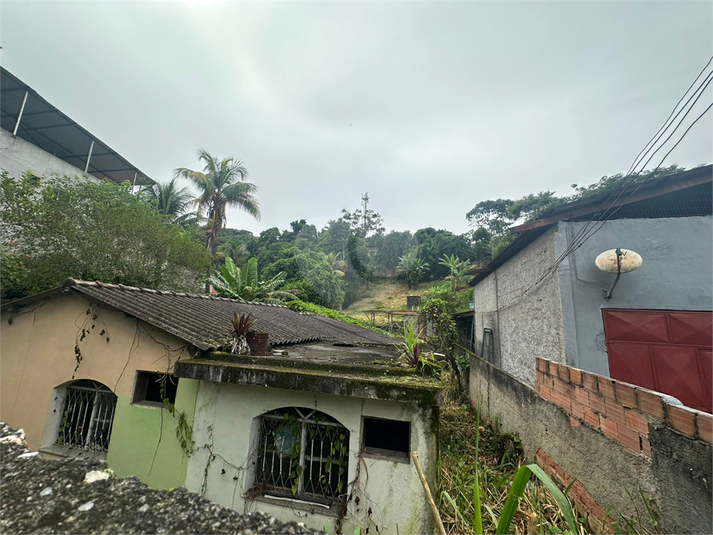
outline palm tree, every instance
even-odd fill
[[[255,185],[246,181],[249,172],[243,165],[242,161],[231,158],[218,159],[201,148],[198,159],[204,163],[203,172],[182,168],[175,169],[175,177],[183,177],[188,179],[199,188],[199,196],[192,201],[199,207],[199,213],[205,212],[208,219],[206,245],[212,256],[215,254],[217,236],[225,226],[226,220],[226,208],[230,206],[240,208],[259,220],[260,216],[259,204],[255,196],[257,189]]]
[[[157,183],[144,187],[141,192],[145,199],[156,208],[162,214],[171,216],[172,221],[181,225],[189,224],[197,220],[197,213],[188,211],[190,206],[193,201],[193,195],[187,187],[180,188],[175,176],[169,183]]]

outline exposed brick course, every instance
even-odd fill
[[[713,443],[713,416],[706,414],[698,413],[697,418],[698,437],[702,439],[709,443]]]
[[[649,414],[657,418],[663,419],[665,415],[663,405],[663,400],[661,396],[651,391],[644,389],[638,389],[637,393],[638,405],[639,410],[645,414]]]
[[[629,407],[636,408],[637,406],[636,389],[628,384],[616,381],[614,384],[615,388],[616,396],[617,401],[623,405]]]
[[[612,379],[572,368],[563,364],[537,360],[536,392],[568,412],[571,426],[576,427],[584,423],[604,433],[624,446],[628,451],[651,458],[652,452],[649,437],[649,418],[664,420],[669,427],[690,437],[713,443],[713,417],[709,414],[684,407],[669,405],[665,402],[662,394]]]
[[[693,411],[687,410],[680,407],[667,405],[666,423],[673,428],[689,436],[696,437],[695,414]]]
[[[588,390],[594,392],[598,392],[597,381],[597,376],[593,374],[586,372],[582,372],[582,378],[584,387]]]

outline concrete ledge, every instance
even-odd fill
[[[349,373],[344,370],[336,372],[329,369],[307,369],[289,366],[288,362],[281,366],[243,362],[232,362],[202,359],[194,359],[176,362],[174,376],[200,380],[317,392],[335,395],[412,403],[422,406],[440,406],[442,398],[442,384],[435,380],[413,375],[404,376],[370,375],[360,372],[360,367],[356,367]]]

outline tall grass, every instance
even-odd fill
[[[481,425],[478,414],[467,401],[446,400],[441,410],[440,444],[441,448],[441,482],[439,506],[444,524],[449,533],[584,533],[583,528],[578,525],[570,504],[565,495],[537,465],[522,465],[522,450],[516,437],[497,433],[493,426]]]

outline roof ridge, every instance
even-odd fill
[[[159,290],[147,288],[123,285],[124,284],[106,283],[99,281],[89,281],[78,279],[69,278],[62,284],[65,286],[85,286],[101,288],[107,288],[123,290],[136,291],[144,293],[150,293],[160,295],[169,295],[194,298],[198,298],[219,301],[224,301],[242,304],[246,304],[280,308],[289,308],[285,305],[281,305],[277,304],[253,301],[247,301],[222,297],[188,293],[184,292],[177,292],[173,290]]]

